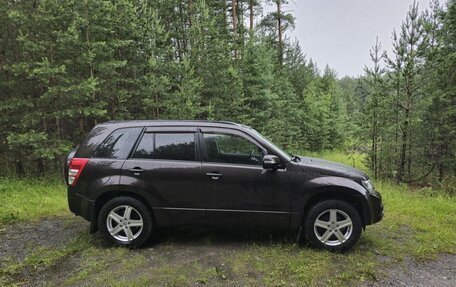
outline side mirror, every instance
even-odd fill
[[[265,155],[263,158],[263,168],[266,169],[272,169],[274,170],[278,168],[280,163],[280,161],[278,157],[274,155]]]

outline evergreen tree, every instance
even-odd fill
[[[365,67],[366,76],[366,80],[369,86],[370,90],[369,96],[365,107],[366,111],[366,121],[371,131],[370,134],[371,147],[369,157],[370,168],[375,178],[378,178],[380,161],[379,157],[381,142],[381,130],[383,126],[380,125],[385,122],[381,118],[386,111],[384,103],[386,98],[385,92],[384,75],[385,71],[381,66],[384,55],[381,49],[381,44],[379,43],[377,38],[376,43],[372,48],[370,52],[371,60],[373,64],[373,68]]]
[[[428,79],[425,82],[425,92],[429,97],[429,104],[424,112],[423,131],[423,142],[427,144],[423,154],[427,156],[423,160],[432,163],[431,169],[437,171],[437,177],[440,182],[456,172],[456,101],[456,0],[448,1],[448,7],[446,11],[435,2],[433,8],[425,17],[424,20],[428,35],[428,48],[425,55],[426,61],[423,78]],[[429,174],[425,170],[424,175]]]
[[[274,78],[273,51],[264,44],[260,42],[256,42],[254,38],[251,38],[247,47],[246,52],[241,64],[243,85],[243,93],[245,98],[244,107],[240,120],[245,123],[261,129],[266,129],[265,125],[271,118],[277,96],[272,93],[272,83]]]
[[[282,65],[284,56],[285,48],[285,32],[288,30],[294,29],[295,25],[294,18],[291,13],[283,11],[283,6],[289,3],[285,0],[269,0],[276,8],[276,10],[267,14],[261,21],[261,26],[264,32],[270,37],[271,41],[277,50],[277,61],[279,65]]]
[[[393,71],[402,82],[401,86],[398,86],[397,100],[397,104],[400,110],[398,110],[398,117],[402,119],[400,127],[401,133],[400,138],[400,150],[397,177],[398,181],[409,180],[412,175],[412,149],[414,141],[413,137],[414,133],[414,126],[416,123],[416,114],[414,108],[418,99],[418,92],[417,77],[421,65],[423,34],[423,30],[418,11],[418,4],[414,2],[409,11],[404,22],[402,23],[400,33],[393,32],[393,51],[395,55],[395,59],[388,58],[388,64]]]
[[[412,6],[399,31],[393,33],[393,52],[385,58],[378,43],[371,51],[372,65],[363,77],[337,79],[336,72],[327,66],[321,73],[313,61],[307,57],[297,41],[290,43],[287,33],[294,27],[294,18],[287,8],[288,0],[269,0],[274,10],[261,18],[262,1],[253,0],[158,0],[61,0],[19,1],[0,1],[0,159],[0,173],[26,174],[58,170],[69,149],[80,141],[95,124],[113,119],[205,119],[232,120],[250,125],[290,151],[301,153],[347,147],[354,152],[368,151],[368,158],[374,177],[394,178],[406,182],[438,179],[444,184],[455,175],[455,140],[456,135],[455,94],[455,10],[455,0],[450,0],[445,7],[434,0],[431,9],[420,14],[416,3]],[[384,70],[381,63],[384,59],[387,65]]]

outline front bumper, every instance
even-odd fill
[[[382,219],[384,215],[384,208],[381,195],[379,193],[375,192],[376,193],[370,194],[368,196],[368,202],[370,213],[370,219],[368,223],[367,221],[367,225],[376,223],[382,220]]]

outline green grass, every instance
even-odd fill
[[[383,227],[388,231],[398,231],[394,236],[403,237],[402,240],[406,240],[408,234],[401,234],[404,229],[408,229],[413,241],[406,242],[405,245],[410,244],[405,250],[408,254],[412,254],[423,259],[443,252],[456,253],[456,218],[452,215],[456,214],[456,198],[447,195],[443,193],[431,197],[424,194],[418,190],[412,191],[406,186],[380,182],[376,185],[384,197],[385,205],[385,220],[378,226]]]
[[[64,213],[67,209],[66,187],[63,183],[49,180],[14,179],[0,178],[0,225],[10,222],[25,220],[34,220],[38,218]]]
[[[45,272],[47,269],[55,267],[70,255],[82,252],[88,248],[90,248],[92,240],[88,234],[77,236],[79,237],[69,240],[68,244],[60,248],[43,248],[45,247],[30,249],[30,254],[22,261],[2,258],[0,267],[0,286],[22,286],[28,282],[20,280],[16,282],[10,278],[14,278],[24,272],[33,273]]]
[[[88,281],[93,282],[101,286],[108,282],[114,282],[118,273],[120,277],[125,274],[125,268],[129,271],[133,272],[143,264],[145,263],[145,257],[133,250],[119,247],[114,247],[107,249],[98,248],[96,245],[92,245],[83,250],[80,254],[81,258],[85,258],[77,270],[68,277],[61,285],[68,286],[72,286],[78,283]]]
[[[237,272],[242,274],[244,278],[249,278],[248,274],[258,272],[261,276],[251,278],[248,285],[272,286],[311,285],[321,283],[331,286],[345,286],[355,281],[374,280],[382,275],[379,267],[385,267],[400,261],[408,257],[424,260],[435,259],[438,254],[445,253],[456,254],[456,219],[451,215],[456,214],[456,198],[443,195],[431,197],[416,192],[412,192],[405,186],[398,186],[391,183],[378,183],[377,187],[383,195],[386,211],[384,220],[375,225],[369,226],[363,234],[359,243],[351,252],[344,254],[334,254],[301,247],[288,243],[276,243],[269,246],[258,246],[254,245],[232,257],[232,264]]]
[[[146,286],[157,284],[161,286],[193,286],[197,283],[209,286],[241,285],[252,286],[301,286],[318,284],[332,286],[346,286],[358,281],[373,280],[382,276],[382,268],[398,264],[407,257],[422,260],[435,259],[439,254],[446,253],[456,254],[456,205],[456,198],[440,192],[426,190],[422,191],[389,182],[376,182],[376,187],[383,195],[385,207],[385,217],[380,223],[367,227],[358,244],[352,251],[345,254],[334,254],[299,246],[288,240],[272,240],[268,242],[235,242],[220,256],[211,259],[197,254],[181,260],[171,259],[180,257],[179,253],[194,249],[205,250],[213,248],[212,235],[203,236],[197,243],[171,239],[156,246],[151,246],[154,250],[131,250],[113,247],[103,247],[89,235],[83,235],[79,238],[58,249],[41,249],[33,251],[23,262],[7,262],[0,271],[0,282],[12,283],[16,275],[31,269],[45,270],[63,262],[71,254],[81,259],[75,269],[64,278],[60,285],[78,285]],[[21,220],[33,220],[40,217],[68,213],[64,185],[57,183],[11,179],[2,179],[0,183],[0,223]],[[336,152],[325,152],[321,154],[301,153],[306,156],[312,156],[340,162],[363,169],[363,157],[359,155],[346,155]]]

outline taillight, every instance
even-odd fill
[[[89,160],[88,158],[73,158],[70,162],[69,168],[68,171],[68,184],[74,186],[83,170],[85,166]]]

